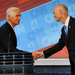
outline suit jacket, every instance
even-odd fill
[[[31,63],[33,64],[31,65],[28,67],[28,66],[23,69],[25,69],[25,73],[28,73],[26,74],[31,73],[29,74],[34,73],[33,65],[34,59],[33,61],[32,53],[20,50],[16,48],[17,44],[17,41],[15,33],[13,29],[9,23],[7,21],[0,29],[0,52],[20,52],[29,53],[27,54],[31,56],[28,56],[28,58],[32,58],[31,62],[32,61]],[[26,55],[26,57],[27,57],[27,56]]]
[[[15,33],[13,29],[9,23],[7,21],[0,29],[0,52],[23,52],[23,51],[16,48],[17,44],[17,41]]]
[[[68,29],[68,33],[67,37],[66,37],[64,29],[64,26],[61,31],[62,31],[61,36],[58,43],[56,45],[51,48],[47,49],[48,50],[43,51],[45,58],[46,58],[55,53],[59,51],[66,45],[67,48],[69,53],[69,58],[71,66],[71,69],[72,75],[75,75],[75,18],[70,17],[70,19]]]
[[[66,37],[64,29],[64,26],[61,31],[62,31],[61,36],[58,43],[54,46],[53,47],[48,49],[43,52],[46,58],[53,54],[54,53],[58,52],[59,51],[66,45],[66,46],[68,49],[69,53],[70,53],[75,52],[75,18],[72,18],[71,16],[69,23],[68,29],[68,33],[67,37]],[[75,54],[75,53],[74,53],[74,54]]]
[[[64,29],[64,26],[61,31],[62,31],[61,36],[58,43],[54,46],[53,47],[48,49],[43,52],[45,57],[46,58],[55,53],[59,51],[66,45],[67,48],[69,53],[69,58],[71,66],[71,69],[72,75],[75,75],[75,18],[70,17],[70,19],[68,29],[68,33],[67,37],[66,37]]]

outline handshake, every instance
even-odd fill
[[[43,52],[35,51],[33,52],[32,53],[33,59],[36,60],[39,58],[44,56]]]

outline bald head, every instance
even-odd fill
[[[68,11],[67,7],[63,4],[60,4],[56,6],[55,7],[54,9],[62,10],[68,12]]]
[[[63,4],[58,4],[60,5],[55,6],[54,11],[54,19],[55,17],[56,21],[61,21],[59,22],[65,23],[65,21],[68,16],[68,11],[67,7]]]

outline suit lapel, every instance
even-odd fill
[[[13,29],[7,21],[6,24],[6,28],[9,35],[10,33],[10,38],[14,40],[12,42],[15,44],[13,45],[17,45],[17,41],[15,33]]]
[[[72,17],[70,17],[70,19],[68,27],[68,42],[69,44],[70,37],[72,25],[71,21],[72,23]]]
[[[71,24],[72,20],[71,22],[72,18],[71,17],[69,22],[68,29],[68,37],[69,37],[71,32],[71,28],[72,26],[71,27],[72,23]]]

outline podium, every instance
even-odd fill
[[[0,53],[0,75],[3,74],[8,74],[6,75],[10,74],[8,75],[13,74],[18,74],[19,73],[23,75],[26,74],[33,74],[34,72],[33,61],[32,54],[31,53],[21,52],[10,52],[8,53]]]

